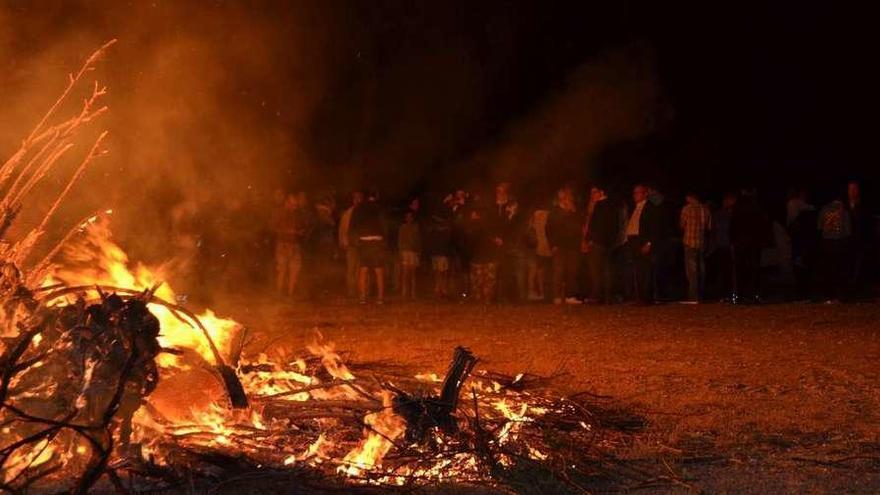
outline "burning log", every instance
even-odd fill
[[[426,396],[412,395],[398,389],[394,389],[396,394],[393,407],[395,412],[406,420],[407,426],[405,439],[409,442],[420,443],[424,441],[429,430],[433,428],[439,428],[449,435],[457,432],[457,423],[455,414],[461,390],[477,361],[471,352],[463,347],[457,347],[454,352],[452,361],[445,377],[439,396]]]
[[[61,447],[73,445],[81,438],[91,447],[92,453],[75,491],[84,494],[104,471],[114,447],[114,436],[124,448],[129,442],[134,413],[155,388],[159,379],[155,358],[162,351],[158,343],[159,322],[145,307],[150,294],[146,293],[141,297],[122,298],[114,294],[103,297],[100,303],[87,306],[53,308],[41,307],[29,320],[29,328],[0,357],[4,372],[0,378],[0,418],[5,425],[21,425],[22,439],[0,448],[0,471],[7,473],[3,480],[7,489],[17,491],[25,489],[39,478],[25,475],[37,459],[28,459],[29,448],[44,452],[51,446],[50,457],[45,463],[57,462],[58,469],[64,464],[54,457],[64,451]],[[45,379],[45,371],[53,372],[56,381]],[[36,350],[42,343],[47,351]]]
[[[60,96],[22,142],[20,148],[0,166],[0,217],[0,237],[4,234],[15,219],[25,198],[73,146],[72,140],[83,125],[95,120],[107,111],[107,107],[100,104],[100,100],[106,93],[106,88],[95,82],[91,96],[85,99],[79,113],[55,125],[50,124],[58,110],[85,76],[94,69],[96,64],[115,40],[111,40],[93,53],[83,64],[78,71],[69,75],[68,83]],[[107,131],[100,134],[63,189],[53,202],[41,221],[22,238],[7,246],[0,246],[0,258],[23,267],[35,246],[45,232],[48,222],[89,163],[95,158],[106,153],[100,147]],[[28,279],[29,283],[38,282],[42,274],[34,272]]]
[[[248,407],[248,402],[246,394],[234,370],[225,362],[207,328],[197,316],[183,307],[169,302],[155,296],[154,293],[158,286],[151,290],[142,292],[121,287],[97,285],[93,286],[66,286],[42,288],[36,290],[40,295],[40,299],[45,302],[51,302],[64,295],[81,293],[96,290],[103,296],[103,292],[111,292],[132,295],[142,295],[147,298],[147,302],[159,305],[169,309],[176,318],[194,330],[198,329],[204,337],[215,363],[213,369],[223,384],[233,408],[244,409]]]

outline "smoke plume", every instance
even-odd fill
[[[192,237],[201,245],[209,230],[212,236],[252,239],[261,221],[237,221],[255,211],[251,204],[267,202],[278,185],[291,182],[311,169],[303,144],[314,109],[324,94],[327,60],[333,59],[333,28],[341,23],[325,17],[333,11],[303,2],[289,5],[284,18],[278,18],[280,10],[222,2],[100,2],[59,0],[34,4],[14,2],[0,6],[0,59],[9,62],[0,82],[5,107],[0,116],[0,153],[7,156],[63,90],[68,72],[76,69],[85,57],[109,38],[119,40],[80,91],[89,91],[92,78],[107,86],[109,113],[92,127],[109,130],[108,154],[90,167],[53,225],[58,233],[92,210],[111,208],[115,211],[114,230],[137,258],[162,259],[174,256],[174,239]],[[48,177],[46,194],[66,177],[76,162],[74,157]],[[24,211],[38,215],[45,198],[37,194],[26,201]],[[86,136],[76,146],[80,153],[91,144]]]
[[[512,124],[496,144],[486,147],[469,160],[470,168],[485,169],[492,181],[511,181],[517,184],[558,185],[566,181],[588,178],[603,150],[617,143],[641,138],[658,130],[669,114],[659,83],[652,51],[643,44],[634,44],[627,47],[609,50],[588,61],[571,73],[564,87],[524,118]]]

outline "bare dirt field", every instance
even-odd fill
[[[489,306],[416,303],[360,306],[339,303],[305,304],[268,303],[258,306],[232,301],[220,305],[249,326],[256,336],[246,353],[303,347],[318,329],[353,361],[391,361],[411,366],[415,370],[444,372],[454,346],[465,345],[481,358],[480,367],[511,373],[523,371],[543,375],[559,375],[554,383],[561,394],[584,391],[613,397],[614,403],[646,416],[650,424],[628,448],[630,456],[655,459],[659,466],[667,465],[691,486],[662,487],[659,492],[752,493],[880,493],[880,305],[771,305],[756,307],[734,307],[722,305],[634,307]]]

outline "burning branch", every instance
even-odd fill
[[[108,133],[105,130],[97,139],[90,150],[64,188],[51,206],[39,225],[28,233],[24,240],[20,241],[15,251],[16,256],[12,259],[18,266],[23,266],[31,251],[45,231],[47,224],[71,189],[83,172],[88,164],[96,157],[107,152],[99,150],[101,143]]]
[[[69,75],[68,84],[55,102],[23,141],[20,147],[0,168],[0,187],[13,180],[0,199],[0,237],[5,233],[17,217],[21,202],[74,145],[71,141],[81,126],[92,121],[107,111],[107,106],[99,106],[99,101],[106,93],[106,88],[95,82],[89,97],[85,99],[78,114],[56,125],[48,125],[63,103],[87,73],[94,70],[94,66],[105,52],[117,40],[111,40],[92,54],[84,63],[78,72]],[[11,259],[21,266],[44,231],[48,222],[88,164],[97,156],[104,153],[98,148],[106,135],[105,131],[98,138],[40,224],[0,255],[4,258]],[[19,165],[28,157],[27,161],[19,170]],[[34,154],[33,148],[42,144]]]
[[[79,123],[86,122],[96,115],[89,115],[87,110],[91,107],[88,102],[78,117],[48,129],[44,129],[47,123],[54,115],[59,108],[86,73],[93,70],[96,63],[103,55],[117,40],[113,39],[106,43],[92,54],[83,64],[78,72],[69,74],[67,86],[42,118],[35,126],[19,148],[0,168],[0,186],[6,181],[22,158],[27,155],[31,147],[45,139],[50,135],[57,135],[64,133],[68,133]],[[97,90],[89,102],[93,103],[96,96]],[[4,206],[9,206],[5,200],[0,203]],[[103,113],[103,109],[95,113],[97,114]]]

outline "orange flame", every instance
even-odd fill
[[[107,217],[103,215],[91,218],[81,226],[84,236],[77,242],[69,244],[64,251],[65,264],[54,269],[43,285],[57,280],[72,286],[81,285],[99,285],[138,290],[147,290],[159,286],[154,295],[168,302],[176,303],[177,296],[169,285],[163,282],[162,269],[151,269],[141,264],[132,264],[124,250],[113,241]],[[150,311],[160,320],[162,332],[158,340],[163,347],[192,349],[210,363],[215,361],[209,344],[200,331],[194,329],[191,322],[183,321],[168,308],[159,304],[149,304]],[[233,320],[219,317],[209,309],[198,316],[221,353],[228,355],[233,338],[242,326]],[[176,355],[160,354],[158,361],[161,367],[184,366]]]
[[[382,395],[383,408],[380,412],[367,415],[363,420],[368,427],[366,431],[366,438],[354,449],[345,456],[343,460],[344,465],[339,467],[339,472],[353,476],[357,476],[366,470],[370,470],[380,465],[383,458],[394,445],[394,441],[406,430],[406,422],[392,411],[392,394],[385,390]]]

